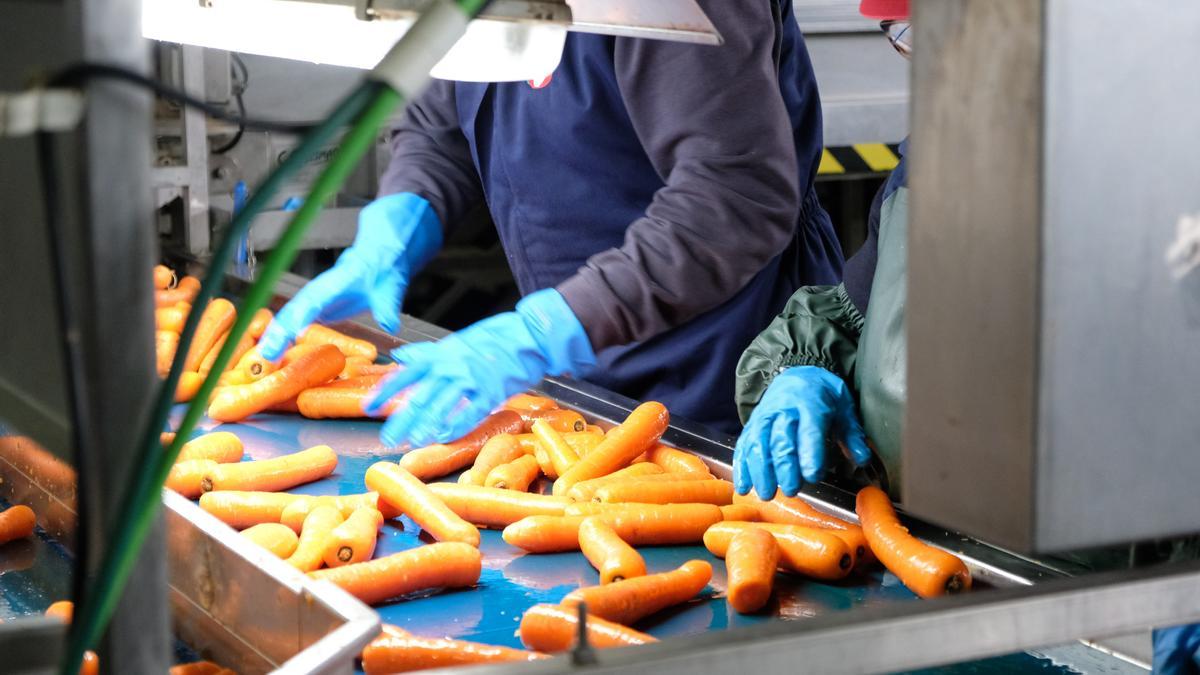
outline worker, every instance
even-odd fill
[[[831,471],[851,481],[880,483],[898,498],[901,468],[901,430],[905,401],[905,327],[908,197],[905,141],[900,146],[900,161],[875,196],[869,212],[867,242],[846,263],[842,284],[799,288],[784,309],[744,352],[737,366],[736,405],[745,424],[734,452],[734,484],[739,495],[754,490],[761,499],[771,499],[779,492],[793,497],[804,483],[815,483]],[[1200,675],[1200,625],[1154,630],[1155,673]],[[860,0],[861,14],[878,21],[897,51],[909,58],[913,49],[908,0]],[[1142,560],[1131,560],[1125,551],[1089,552],[1070,558],[1095,569],[1105,564],[1139,564],[1197,556],[1196,538],[1161,543],[1147,556],[1147,546],[1140,547]]]
[[[801,284],[834,283],[841,277],[842,251],[813,189],[822,148],[821,110],[814,74],[789,0],[703,0],[699,3],[724,39],[720,47],[570,32],[556,72],[543,81],[490,84],[438,81],[409,106],[391,140],[393,159],[381,179],[381,197],[363,209],[356,238],[331,269],[312,280],[282,309],[262,339],[263,356],[274,359],[312,322],[339,320],[369,310],[385,330],[397,332],[405,289],[413,275],[437,253],[448,229],[479,203],[488,206],[523,298],[513,311],[491,316],[438,342],[404,346],[393,353],[403,368],[379,387],[376,405],[405,390],[405,401],[381,428],[388,445],[447,442],[468,432],[509,396],[538,384],[544,376],[577,376],[636,400],[661,400],[672,413],[732,434],[741,428],[732,402],[734,364],[757,332]]]

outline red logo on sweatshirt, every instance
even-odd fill
[[[543,79],[539,80],[528,80],[527,82],[531,88],[536,89],[541,89],[547,87],[551,82],[552,78],[552,74],[547,74]]]

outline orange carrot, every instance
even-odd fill
[[[18,539],[30,537],[33,533],[36,525],[36,516],[32,509],[24,505],[15,505],[0,513],[0,545]]]
[[[512,411],[502,410],[489,416],[476,428],[465,436],[449,444],[436,444],[413,450],[405,454],[399,461],[399,465],[423,481],[447,475],[472,464],[489,438],[502,433],[515,433],[521,430],[522,424],[520,416]]]
[[[431,483],[428,488],[459,516],[470,523],[491,528],[504,527],[531,515],[562,515],[569,501],[564,498],[490,487],[461,485],[454,483]]]
[[[240,375],[244,382],[237,383],[249,383],[263,378],[278,370],[280,366],[263,358],[255,347],[249,351],[238,360],[237,364],[230,373]]]
[[[176,462],[171,469],[165,482],[166,487],[189,499],[196,499],[203,493],[202,482],[205,475],[210,471],[218,466],[217,462],[206,459],[195,459]]]
[[[494,468],[489,472],[485,480],[485,487],[521,492],[527,491],[530,485],[540,474],[540,468],[535,458],[529,455],[523,455],[514,460]]]
[[[300,410],[298,404],[298,396],[281,402],[275,403],[268,407],[262,412],[299,414]]]
[[[255,340],[248,335],[244,335],[236,345],[226,368],[226,372],[235,367],[243,355],[255,346]],[[207,374],[212,368],[228,337],[228,333],[225,333],[213,346],[205,356],[199,368],[200,374]]]
[[[322,568],[323,555],[334,529],[344,521],[342,514],[333,506],[317,506],[305,518],[296,549],[285,561],[300,571],[309,572]]]
[[[461,474],[458,481],[460,484],[473,485],[484,485],[490,471],[499,466],[515,460],[525,454],[513,434],[503,433],[491,437],[484,443],[471,468]]]
[[[371,559],[376,547],[378,532],[384,521],[382,514],[377,509],[357,509],[332,531],[323,553],[324,562],[329,567],[337,567],[350,563],[356,563]]]
[[[720,506],[732,504],[733,486],[729,481],[718,480],[672,481],[662,482],[633,480],[614,483],[600,488],[592,498],[596,501],[617,503],[629,502],[663,504],[680,503],[706,503]]]
[[[245,491],[280,491],[321,479],[333,473],[338,462],[336,453],[328,446],[321,445],[288,455],[262,460],[217,465],[209,470],[202,479],[203,492],[230,490]]]
[[[911,535],[899,520],[888,496],[880,489],[872,486],[861,489],[857,497],[856,510],[871,550],[877,558],[911,590],[920,597],[927,598],[970,590],[972,579],[969,570],[961,559],[943,550],[927,545]]]
[[[594,449],[603,440],[603,436],[585,432],[560,432],[560,436],[564,439],[579,457],[583,457]],[[545,447],[533,433],[524,433],[513,436],[526,454],[545,453]],[[546,461],[549,462],[549,455],[546,453]]]
[[[172,290],[155,290],[155,299],[156,307],[168,307],[173,306],[180,302],[192,302],[199,291],[200,281],[192,276],[184,276]]]
[[[566,651],[575,645],[578,632],[578,609],[548,604],[539,604],[528,609],[522,617],[519,632],[522,643],[527,647],[540,652],[551,653]],[[653,637],[622,625],[593,616],[589,613],[586,623],[588,644],[595,648],[611,648],[632,646],[657,642]]]
[[[563,607],[572,607],[585,602],[589,614],[624,625],[629,625],[664,609],[692,599],[708,584],[712,576],[712,566],[703,560],[691,560],[672,571],[636,577],[605,585],[580,588],[567,594],[562,601]]]
[[[173,362],[178,345],[179,339],[179,334],[171,331],[157,330],[155,334],[156,370],[160,378],[166,377]]]
[[[439,541],[461,542],[478,547],[480,539],[478,529],[464,520],[453,511],[421,481],[402,467],[388,462],[377,462],[367,469],[365,480],[368,489],[378,492],[383,500],[400,510]]]
[[[856,566],[862,567],[871,563],[874,559],[861,527],[857,525],[818,510],[800,497],[786,497],[780,490],[771,501],[763,501],[753,494],[733,496],[735,505],[750,505],[758,509],[761,521],[771,523],[795,525],[827,529],[841,537],[853,551],[856,559]]]
[[[640,405],[622,423],[607,434],[604,440],[591,452],[574,464],[568,472],[558,478],[553,487],[553,494],[564,495],[577,483],[609,474],[627,465],[638,455],[654,444],[666,429],[669,421],[669,415],[662,403],[648,402]]]
[[[219,352],[223,349],[224,345],[228,338],[229,332],[225,330],[212,345],[207,352],[204,353],[199,363],[195,372],[206,375],[211,369]]]
[[[515,661],[528,661],[546,658],[543,654],[534,652],[446,638],[424,638],[393,628],[376,638],[364,648],[361,657],[364,672],[368,675],[378,675],[457,666]]]
[[[335,506],[347,519],[358,509],[368,509],[380,511],[384,519],[397,517],[401,513],[381,500],[376,491],[358,494],[331,496],[301,496],[284,507],[277,521],[297,532],[300,532],[304,520],[314,507],[321,505]]]
[[[735,535],[727,548],[725,557],[728,577],[728,603],[738,612],[744,614],[758,611],[767,603],[772,592],[775,573],[779,563],[780,551],[773,535],[765,530],[748,528]]]
[[[290,528],[279,523],[260,523],[243,530],[240,534],[280,558],[285,559],[293,555],[298,546],[298,538],[296,533]]]
[[[535,459],[542,473],[548,478],[552,480],[559,477],[548,450],[544,444],[540,442],[535,442],[532,449],[532,455]]]
[[[254,340],[258,340],[265,332],[273,318],[273,313],[268,308],[261,308],[255,312],[247,329],[246,334]]]
[[[673,505],[643,505],[606,511],[595,515],[611,526],[623,540],[633,546],[654,545],[690,544],[702,541],[707,528],[722,519],[719,507],[706,504],[677,504]],[[503,531],[503,539],[510,544],[531,552],[538,553],[579,550],[578,527],[585,516],[530,516],[507,527]]]
[[[153,269],[153,282],[155,290],[168,290],[175,279],[175,274],[169,268],[164,265],[158,264]]]
[[[511,410],[537,412],[558,409],[559,407],[557,402],[549,398],[527,393],[519,393],[509,398],[502,404],[502,408]]]
[[[195,332],[184,363],[184,371],[198,372],[206,354],[219,341],[221,336],[227,332],[236,318],[236,308],[231,302],[223,298],[216,298],[205,308]]]
[[[303,416],[310,419],[349,419],[375,417],[387,417],[396,407],[397,403],[391,401],[373,415],[368,415],[364,408],[372,398],[372,390],[366,387],[358,388],[339,386],[325,386],[306,389],[295,398],[296,409]]]
[[[169,331],[177,334],[181,333],[185,322],[191,308],[190,303],[182,302],[173,306],[156,308],[155,313],[155,318],[156,330]]]
[[[45,612],[45,616],[57,619],[65,623],[70,624],[73,618],[73,602],[64,600],[53,603],[49,606]],[[99,663],[98,658],[95,653],[89,650],[85,652],[79,672],[79,675],[99,675]]]
[[[174,399],[175,403],[182,403],[191,401],[197,394],[205,378],[203,374],[185,371],[181,373],[176,388]]]
[[[633,465],[622,470],[598,479],[594,479],[577,484],[568,492],[568,496],[578,501],[594,500],[598,492],[605,487],[633,482],[656,483],[672,483],[702,481],[709,479],[709,475],[694,472],[686,473],[666,473],[657,465],[648,462]]]
[[[310,577],[333,582],[366,604],[376,604],[389,599],[427,589],[468,587],[477,583],[481,572],[481,555],[477,548],[460,542],[440,542],[412,549],[366,562],[357,563],[311,573]]]
[[[208,415],[215,420],[225,422],[239,421],[272,405],[295,397],[306,389],[317,386],[334,378],[341,370],[344,364],[344,357],[334,346],[324,346],[304,355],[280,369],[250,384],[230,386],[214,398],[208,409]]]
[[[584,432],[588,425],[582,415],[575,411],[560,409],[549,409],[540,411],[518,410],[513,411],[519,413],[524,423],[524,431],[531,432],[533,424],[539,419],[544,421],[557,431],[561,433],[572,432]]]
[[[599,572],[601,585],[645,575],[646,569],[644,560],[636,550],[621,539],[609,524],[598,518],[584,518],[579,527],[579,543],[582,553]]]
[[[228,674],[235,675],[232,671],[223,668],[218,664],[208,661],[199,661],[185,664],[181,664],[173,666],[169,669],[168,675],[224,675]]]
[[[340,380],[358,376],[360,369],[373,363],[362,357],[354,356],[347,356],[345,365],[342,371],[337,378]]]
[[[328,327],[312,323],[297,339],[297,344],[329,344],[338,348],[346,356],[359,356],[373,363],[378,355],[377,346],[365,340],[355,338]]]
[[[544,447],[554,468],[556,475],[562,475],[572,466],[579,461],[579,455],[553,427],[545,418],[534,420],[531,426],[532,432]]]
[[[758,509],[753,504],[735,504],[720,506],[724,521],[754,522],[759,522],[763,519]]]
[[[831,531],[799,526],[756,523],[722,522],[711,526],[702,538],[707,549],[718,557],[724,557],[734,536],[746,529],[764,529],[773,535],[780,550],[780,566],[787,570],[822,580],[835,580],[843,578],[850,572],[854,562],[852,552],[845,542]]]
[[[205,459],[211,460],[217,463],[226,463],[239,462],[242,458],[244,449],[241,441],[234,433],[217,431],[205,434],[189,441],[182,446],[177,461],[181,462],[190,460]]]
[[[692,472],[711,473],[707,465],[697,456],[685,451],[658,444],[647,451],[647,461],[660,465],[666,472]]]
[[[589,424],[584,432],[597,435],[604,436],[605,434],[605,430],[598,426]]]
[[[242,529],[261,523],[279,522],[286,507],[294,501],[307,498],[305,496],[284,493],[247,491],[225,491],[223,492],[208,492],[200,496],[199,505],[203,510],[236,529]]]

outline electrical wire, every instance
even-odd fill
[[[249,70],[239,55],[235,53],[230,53],[230,67],[231,75],[235,78],[232,86],[234,98],[241,118],[245,120],[246,112],[243,96],[248,87],[249,81]],[[225,154],[237,146],[243,137],[246,130],[245,124],[239,124],[235,135],[226,143],[212,150],[212,154]],[[236,73],[239,69],[241,74],[240,83],[236,81]]]

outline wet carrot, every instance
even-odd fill
[[[758,611],[767,603],[772,592],[775,574],[779,561],[780,551],[773,535],[765,530],[748,528],[735,535],[728,546],[725,557],[728,577],[727,601],[738,612],[744,614]]]
[[[285,559],[293,555],[298,546],[298,536],[292,529],[279,523],[260,523],[243,530],[240,534],[280,558]]]
[[[438,542],[369,561],[313,572],[310,577],[333,582],[366,604],[376,604],[389,599],[428,589],[469,587],[477,583],[481,572],[481,553],[473,546],[459,542]]]
[[[605,585],[580,588],[567,594],[562,601],[563,607],[572,607],[585,602],[590,617],[594,616],[621,624],[630,625],[661,610],[690,600],[703,590],[712,577],[712,566],[703,560],[691,560],[674,570],[662,573],[644,575]]]
[[[157,330],[155,334],[156,369],[160,378],[166,377],[173,362],[178,345],[179,339],[179,334],[174,332],[162,330]]]
[[[838,535],[851,547],[856,559],[856,566],[860,568],[873,562],[874,558],[867,543],[865,535],[859,525],[841,519],[818,510],[800,497],[786,497],[780,490],[770,502],[761,500],[755,495],[734,495],[734,505],[749,505],[757,508],[761,521],[771,523],[797,525],[827,529]]]
[[[378,355],[377,347],[368,341],[352,337],[329,327],[316,324],[311,324],[297,339],[297,344],[329,344],[338,348],[346,356],[356,356],[364,358],[371,362],[375,361]]]
[[[242,356],[229,374],[240,374],[243,383],[253,382],[263,378],[278,370],[280,366],[267,360],[266,360],[255,347]]]
[[[555,430],[561,433],[572,432],[584,432],[587,424],[582,415],[576,411],[560,409],[551,409],[538,411],[522,410],[514,410],[523,418],[525,432],[531,432],[534,423],[539,420],[543,420]]]
[[[172,290],[155,290],[155,299],[156,307],[169,307],[181,302],[191,303],[198,293],[200,286],[200,281],[192,276],[184,276]]]
[[[242,458],[244,450],[243,444],[239,437],[230,432],[217,431],[207,433],[189,441],[182,446],[177,462],[192,460],[205,459],[211,460],[217,463],[226,463],[239,462]]]
[[[399,369],[399,363],[389,363],[383,364],[369,363],[358,368],[358,376],[372,376],[383,377]]]
[[[377,491],[358,494],[331,496],[300,496],[285,507],[277,521],[297,532],[301,530],[303,522],[312,509],[319,505],[326,505],[335,507],[347,518],[359,509],[370,509],[380,511],[385,520],[400,515],[399,511],[380,499]]]
[[[181,333],[185,322],[191,307],[188,303],[182,302],[173,306],[156,308],[155,313],[155,320],[156,330],[160,330],[172,332],[177,334]]]
[[[578,609],[548,604],[539,604],[528,609],[522,617],[519,632],[522,643],[527,647],[540,652],[551,653],[567,651],[575,645],[578,632]],[[646,644],[658,641],[652,636],[604,619],[592,616],[590,611],[586,623],[588,644],[594,648],[615,648]]]
[[[379,493],[382,500],[400,510],[439,541],[461,542],[478,547],[480,539],[478,529],[460,517],[423,483],[404,468],[389,462],[377,462],[367,469],[365,481],[368,488]]]
[[[184,371],[198,372],[204,357],[209,351],[231,327],[236,318],[236,308],[231,302],[223,298],[216,298],[210,302],[203,312],[184,361]]]
[[[215,420],[225,422],[239,421],[270,406],[297,396],[306,389],[318,386],[336,377],[344,365],[344,356],[333,346],[323,346],[318,349],[303,355],[282,368],[250,384],[230,386],[215,397],[208,408],[208,415]]]
[[[708,466],[697,456],[688,452],[660,444],[658,444],[648,450],[646,456],[647,461],[654,463],[662,467],[666,472],[693,472],[710,473]]]
[[[225,372],[227,372],[237,364],[243,355],[250,351],[255,345],[255,339],[247,335],[243,335],[243,337],[239,340],[232,353]],[[206,374],[210,372],[220,352],[223,348],[228,336],[226,332],[208,352],[201,363],[199,370],[200,374]]]
[[[550,422],[543,418],[534,420],[531,427],[532,432],[542,444],[546,451],[557,475],[562,475],[572,466],[579,461],[579,455],[553,427]]]
[[[0,513],[0,545],[18,539],[30,537],[33,533],[36,525],[36,515],[32,509],[24,505],[15,505]]]
[[[593,500],[612,503],[631,502],[661,504],[684,503],[706,503],[720,506],[731,504],[734,490],[731,481],[715,480],[692,480],[659,482],[653,481],[625,481],[613,483],[596,490]]]
[[[753,504],[736,504],[726,505],[720,507],[725,521],[751,522],[759,522],[763,519],[758,509]]]
[[[865,487],[857,495],[856,510],[871,550],[877,558],[911,590],[919,596],[925,598],[956,593],[970,589],[972,580],[969,570],[961,559],[943,550],[927,545],[911,535],[899,520],[888,496],[880,488]]]
[[[606,432],[600,426],[594,425],[589,424],[585,430],[585,432],[597,435],[604,436]]]
[[[285,561],[290,565],[303,572],[309,572],[321,569],[324,552],[334,529],[345,520],[341,513],[333,506],[317,506],[305,518],[296,549]]]
[[[423,481],[444,476],[464,468],[472,464],[489,438],[502,433],[516,433],[522,429],[521,417],[513,411],[502,410],[488,416],[481,424],[465,436],[451,443],[432,445],[410,451],[401,458],[399,465]]]
[[[165,482],[166,487],[189,499],[196,499],[203,493],[202,482],[205,475],[214,468],[218,466],[217,462],[206,459],[194,459],[176,462],[171,469]]]
[[[253,340],[258,340],[265,332],[273,318],[273,313],[268,308],[261,308],[253,315],[246,332]]]
[[[335,379],[321,386],[321,388],[334,389],[371,389],[380,383],[385,376],[381,374],[370,374],[368,375],[358,375],[342,379]]]
[[[345,365],[338,377],[339,380],[351,378],[360,375],[359,369],[373,363],[362,357],[354,356],[347,356]]]
[[[164,290],[169,289],[171,285],[175,280],[175,274],[169,268],[164,265],[159,264],[154,266],[153,271],[153,282],[155,290]]]
[[[591,501],[596,491],[605,485],[626,480],[643,478],[664,473],[660,466],[649,463],[634,464],[604,476],[578,483],[565,494],[574,501]]]
[[[546,658],[544,654],[528,651],[446,638],[428,638],[416,636],[400,630],[391,630],[376,638],[364,648],[361,657],[363,669],[366,675],[376,675],[488,663],[527,661]]]
[[[596,514],[614,529],[621,538],[632,546],[689,544],[701,541],[707,528],[721,520],[720,508],[707,504],[679,504],[675,505],[643,505],[636,507],[621,508]],[[531,516],[506,527],[503,533],[504,540],[510,544],[531,552],[540,553],[579,550],[578,526],[585,516]]]
[[[762,529],[771,533],[780,549],[780,566],[785,569],[817,579],[834,580],[844,578],[850,571],[854,562],[852,552],[845,542],[831,531],[799,526],[758,523],[722,522],[711,526],[702,538],[706,547],[716,557],[724,557],[734,536],[746,529]]]
[[[160,435],[160,444],[165,447],[166,447],[173,443],[176,436],[175,432],[161,432]]]
[[[376,547],[378,532],[384,521],[382,514],[378,510],[371,508],[357,509],[332,531],[323,553],[323,559],[326,565],[331,568],[351,563],[356,563],[371,559]]]
[[[233,673],[215,663],[208,661],[198,661],[190,663],[175,665],[170,668],[168,675],[222,675],[227,672]]]
[[[70,624],[73,618],[73,602],[64,600],[55,602],[50,605],[45,612],[45,616],[57,619],[65,623]],[[99,675],[99,663],[97,655],[93,652],[89,650],[84,655],[78,675]]]
[[[501,528],[531,515],[562,515],[569,501],[564,498],[491,487],[461,485],[454,483],[432,483],[427,487],[452,510],[466,521],[484,527]]]
[[[513,434],[503,433],[489,438],[484,444],[471,467],[460,475],[458,483],[468,485],[484,485],[490,471],[499,466],[515,460],[525,454]]]
[[[666,429],[669,421],[669,415],[662,403],[648,402],[640,405],[617,427],[610,431],[596,448],[571,467],[567,473],[559,477],[552,488],[555,495],[564,495],[577,483],[609,474],[624,467],[656,441]]]
[[[558,473],[554,465],[549,452],[545,445],[540,442],[535,442],[532,449],[532,455],[535,459],[542,473],[548,478],[552,480],[558,478]]]
[[[527,491],[530,485],[537,479],[541,472],[540,468],[535,458],[529,455],[523,455],[512,461],[494,468],[490,471],[484,481],[486,487],[521,492]]]
[[[199,499],[199,507],[235,529],[243,529],[260,523],[279,522],[286,507],[296,500],[307,498],[302,495],[256,491],[225,491],[203,493]]]
[[[594,449],[603,440],[603,436],[584,432],[559,433],[579,457],[583,457]],[[545,461],[549,464],[549,457],[543,444],[531,433],[522,433],[514,436],[524,453],[533,455],[537,453],[543,454]]]
[[[262,412],[300,414],[298,402],[298,397],[272,404]]]
[[[558,409],[559,407],[558,403],[552,399],[545,397],[527,393],[519,393],[507,399],[502,405],[502,408],[511,410],[537,412]]]
[[[203,492],[231,490],[242,491],[280,491],[321,479],[333,473],[338,461],[336,453],[328,446],[320,445],[295,453],[269,459],[217,465],[209,470],[202,479]]]
[[[295,398],[296,411],[308,419],[348,419],[378,417],[387,417],[396,407],[396,402],[390,402],[373,415],[368,415],[364,408],[372,398],[372,389],[365,387],[359,388],[331,386],[308,388]]]
[[[601,585],[645,575],[646,571],[645,561],[635,549],[621,539],[609,524],[598,518],[584,518],[579,527],[578,533],[580,549],[584,556],[599,572]]]
[[[175,403],[182,403],[191,401],[197,394],[205,378],[203,374],[184,371],[181,373],[175,390],[174,399]]]

